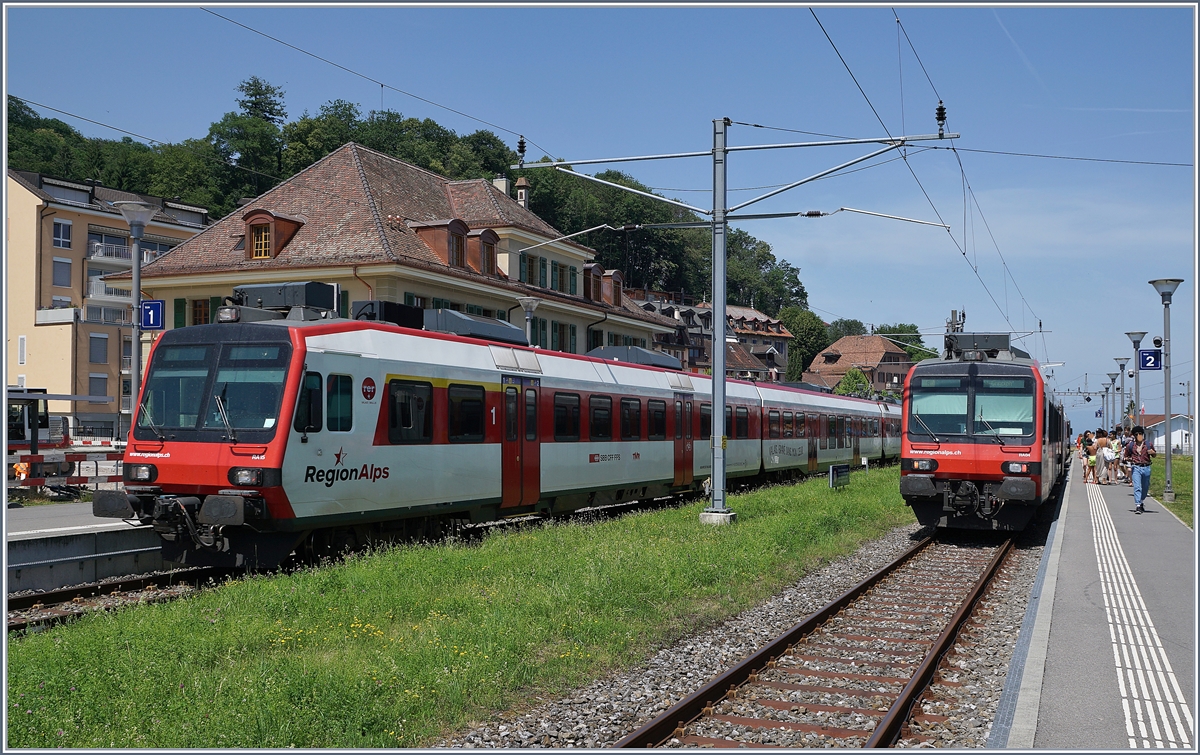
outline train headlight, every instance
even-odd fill
[[[263,470],[256,468],[232,468],[229,472],[228,478],[231,484],[239,486],[261,486],[263,478]]]
[[[154,482],[157,477],[157,470],[154,464],[132,464],[134,465],[124,465],[123,474],[125,481],[132,482],[147,483]]]
[[[223,306],[218,308],[216,322],[239,322],[240,318],[240,308],[236,306]]]
[[[1029,471],[1029,464],[1020,462],[1010,461],[1008,462],[1004,462],[1002,466],[1004,472],[1012,474],[1027,474]]]
[[[931,472],[937,470],[938,464],[936,460],[927,458],[922,458],[918,459],[903,459],[901,465],[903,469],[907,469],[912,471],[927,472]]]

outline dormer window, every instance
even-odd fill
[[[268,259],[272,256],[271,251],[271,226],[267,224],[251,226],[252,250],[252,259]]]
[[[464,235],[452,231],[448,236],[449,250],[448,261],[451,267],[466,268],[466,239]]]
[[[484,240],[481,244],[481,253],[480,272],[486,275],[496,275],[496,247],[494,243],[489,243]]]

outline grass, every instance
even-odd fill
[[[1172,487],[1175,493],[1175,502],[1162,504],[1194,530],[1193,513],[1193,468],[1194,456],[1181,456],[1172,454]],[[1150,490],[1150,495],[1161,502],[1165,479],[1165,454],[1160,454],[1152,459]]]
[[[822,479],[729,497],[739,521],[727,527],[699,524],[701,504],[589,523],[570,523],[499,533],[476,545],[401,546],[357,557],[344,563],[282,576],[245,578],[180,602],[132,607],[8,641],[8,747],[427,747],[441,735],[526,703],[534,696],[561,693],[612,671],[641,663],[656,649],[762,601],[806,572],[914,518],[899,495],[896,467],[855,474],[847,490],[830,492]]]

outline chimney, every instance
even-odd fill
[[[491,183],[501,192],[509,197],[511,188],[509,179],[508,179],[502,174],[497,174]]]
[[[520,176],[516,182],[517,202],[525,209],[529,210],[529,184],[525,176]]]

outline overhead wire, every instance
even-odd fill
[[[339,69],[385,88],[486,125],[504,132],[523,138],[529,143],[550,157],[550,152],[522,133],[512,130],[465,112],[396,87],[302,48],[209,9],[201,7],[201,10],[237,26]]]
[[[1017,156],[1046,159],[1126,164],[1192,168],[1192,163],[1182,163],[1155,161],[1145,161],[1107,158],[1096,158],[1054,155],[968,148],[957,146],[946,147],[930,146],[929,149],[953,150],[965,152],[972,152],[1012,156]]]

